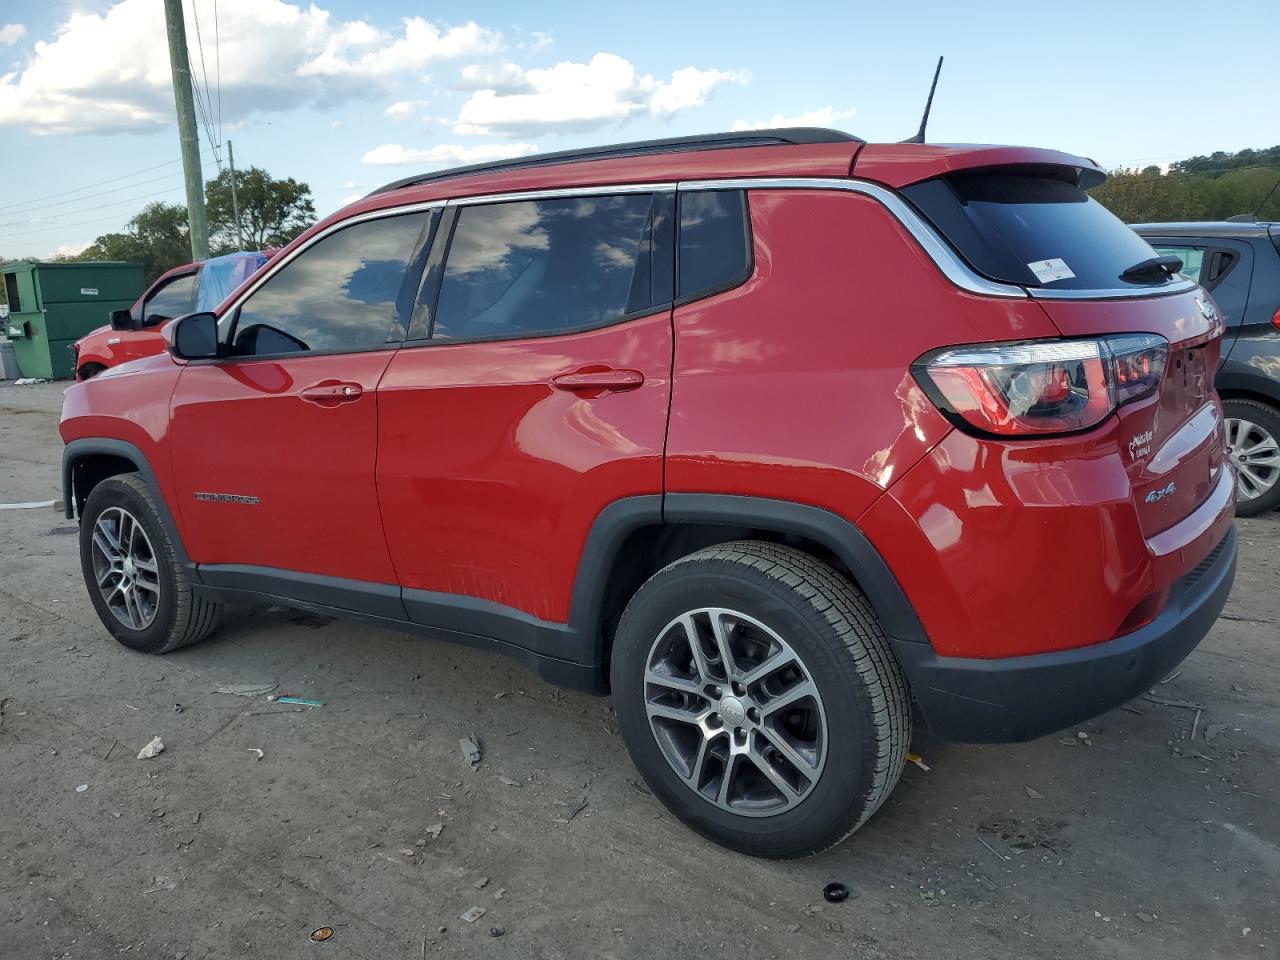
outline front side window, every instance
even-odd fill
[[[670,229],[664,213],[670,198],[650,193],[609,196],[588,196],[463,206],[459,211],[448,250],[431,335],[433,339],[484,339],[546,335],[598,327],[660,306],[671,301],[670,253],[653,240]]]
[[[229,353],[238,357],[302,352],[339,352],[374,348],[403,339],[398,303],[407,267],[428,216],[425,212],[376,219],[348,226],[310,246],[257,289],[239,308]]]
[[[197,274],[194,273],[174,278],[159,289],[143,304],[143,325],[150,326],[193,312]]]
[[[732,287],[745,280],[751,265],[751,255],[745,196],[743,191],[708,191],[681,192],[679,209],[678,274],[679,297],[683,300],[703,296]]]

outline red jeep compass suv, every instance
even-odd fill
[[[80,515],[82,567],[92,601],[107,629],[128,648],[163,654],[208,635],[223,604],[264,598],[499,650],[532,666],[551,683],[612,694],[631,756],[664,804],[716,842],[759,856],[791,857],[829,848],[863,824],[889,796],[906,759],[914,705],[940,738],[996,743],[1040,736],[1122,704],[1172,669],[1206,635],[1234,581],[1233,481],[1213,379],[1222,327],[1210,297],[1082,191],[1104,177],[1091,160],[1041,149],[868,143],[831,130],[791,129],[647,142],[462,169],[396,182],[315,225],[213,313],[188,314],[164,328],[170,350],[68,389],[62,421],[67,511]]]

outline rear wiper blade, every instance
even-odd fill
[[[1181,271],[1183,264],[1182,259],[1175,255],[1164,255],[1150,258],[1133,265],[1126,269],[1120,276],[1121,280],[1129,283],[1148,284],[1162,283]]]

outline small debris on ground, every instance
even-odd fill
[[[416,856],[417,852],[414,848],[408,847],[400,848],[398,852],[403,856],[408,857]]]
[[[906,757],[907,761],[915,765],[925,772],[929,772],[930,768],[923,760],[923,758],[919,755],[910,753]]]
[[[332,927],[325,926],[318,928],[311,933],[309,939],[316,943],[328,941],[333,937],[335,932]]]
[[[137,753],[137,759],[140,760],[154,758],[166,748],[160,736],[155,736]]]
[[[261,760],[265,755],[263,750],[259,748],[248,748],[249,752],[256,754],[255,760]]]
[[[521,786],[520,782],[507,776],[500,775],[495,778],[507,786],[519,787]]]
[[[89,784],[79,784],[75,789],[77,793],[82,793],[86,792],[89,788]]]
[[[1153,914],[1141,911],[1136,913],[1137,918],[1143,923],[1153,923],[1156,918]]]
[[[478,741],[473,733],[471,736],[460,738],[459,743],[464,761],[474,770],[478,769],[481,759],[481,749]]]
[[[254,697],[269,694],[277,688],[279,684],[272,682],[261,682],[259,683],[248,683],[224,685],[216,688],[215,693],[249,697]]]
[[[275,698],[275,702],[279,703],[313,707],[320,707],[324,706],[324,702],[318,700],[312,699],[289,696],[279,696]]]
[[[484,907],[473,905],[460,915],[460,919],[469,923],[474,923],[484,915],[488,910]]]
[[[1029,786],[1024,787],[1027,796],[1031,799],[1036,800],[1041,800],[1045,799],[1045,795],[1044,795],[1035,789]]]
[[[183,712],[183,708],[181,704],[175,703],[173,707],[173,712],[177,714],[181,714]]]
[[[499,900],[503,899],[507,892],[505,888],[498,888],[494,894],[494,899]]]
[[[444,828],[444,824],[441,822],[428,827],[426,831],[433,841],[434,840],[438,839],[441,833]]]
[[[849,889],[845,884],[838,882],[831,882],[826,885],[823,890],[823,896],[828,902],[835,903],[841,902],[849,898],[850,893]]]
[[[787,926],[787,932],[793,934],[798,933],[801,928],[799,924],[794,924],[794,923]]]
[[[1094,917],[1102,920],[1107,923],[1111,922],[1111,918],[1103,915],[1100,911],[1094,910],[1093,913]]]
[[[586,796],[582,796],[566,801],[557,801],[558,804],[569,807],[566,817],[561,817],[553,818],[553,822],[557,823],[566,824],[571,821],[586,808],[588,804],[588,800]]]
[[[641,780],[629,778],[626,781],[631,788],[638,793],[645,796],[652,796],[651,792],[647,786]]]
[[[483,889],[489,882],[488,876],[476,881],[473,885],[476,889]]]
[[[490,928],[490,936],[495,938],[503,936],[505,933],[505,928],[501,926],[495,926]]]

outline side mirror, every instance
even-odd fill
[[[192,360],[212,359],[219,356],[217,318],[215,314],[208,312],[200,312],[186,315],[169,322],[163,329],[162,336],[170,352],[179,359]]]
[[[110,312],[109,319],[111,328],[118,331],[138,329],[130,309],[118,309]]]

